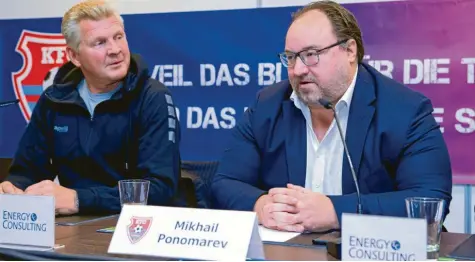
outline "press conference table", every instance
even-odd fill
[[[113,217],[72,226],[63,226],[57,225],[55,232],[56,244],[64,245],[64,247],[56,249],[57,253],[80,255],[89,255],[137,259],[144,260],[155,260],[158,258],[145,258],[143,257],[108,254],[107,250],[112,237],[112,233],[98,233],[96,230],[116,225],[117,217]],[[300,235],[287,241],[287,243],[297,244],[291,246],[272,244],[264,244],[265,257],[269,260],[282,260],[291,261],[304,260],[308,261],[313,260],[337,260],[329,255],[328,255],[324,246],[317,246],[311,245],[312,239],[318,237],[318,234],[307,234]],[[442,233],[440,256],[445,256],[455,248],[459,244],[469,237],[469,234],[447,233]],[[165,257],[160,259],[168,260]]]

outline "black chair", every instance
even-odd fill
[[[195,186],[193,180],[189,177],[183,177],[183,171],[180,172],[182,172],[182,176],[179,181],[178,186],[177,195],[175,198],[174,202],[174,206],[185,207],[189,207],[194,208],[198,207],[197,203]]]
[[[196,200],[196,207],[201,208],[212,208],[212,202],[211,184],[218,167],[218,161],[182,161],[182,177],[191,179],[194,186],[195,191],[194,196]],[[190,195],[190,200],[192,197]]]

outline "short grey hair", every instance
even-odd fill
[[[80,38],[81,32],[80,33],[79,23],[83,20],[87,20],[87,19],[96,21],[111,17],[112,16],[116,16],[122,24],[123,27],[124,23],[123,19],[111,4],[106,1],[102,0],[87,0],[82,2],[75,5],[66,12],[63,17],[61,27],[61,32],[65,39],[68,46],[75,51],[78,51],[81,40]]]

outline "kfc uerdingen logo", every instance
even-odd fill
[[[36,32],[27,30],[23,30],[18,41],[15,50],[23,57],[23,64],[20,70],[12,73],[12,79],[14,91],[16,98],[20,100],[19,106],[26,121],[29,122],[34,108],[42,92],[53,83],[54,78],[59,68],[68,61],[66,50],[66,42],[62,34],[56,33],[50,33]]]
[[[129,240],[131,244],[135,244],[141,240],[144,237],[151,227],[152,222],[153,218],[151,217],[137,217],[133,216],[131,219],[131,223],[127,226],[127,233]]]

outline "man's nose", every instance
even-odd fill
[[[293,70],[295,75],[300,76],[304,75],[308,73],[308,68],[299,56],[298,58],[297,56]]]
[[[108,52],[109,55],[115,55],[119,53],[120,53],[121,50],[119,46],[115,41],[111,41],[109,45]]]

